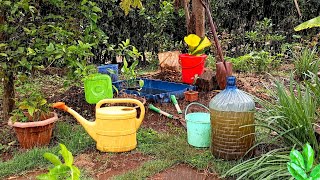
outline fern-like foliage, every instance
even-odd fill
[[[132,7],[133,8],[137,8],[141,9],[142,8],[142,4],[141,0],[121,0],[120,6],[123,11],[124,9],[125,15],[129,15],[128,14]]]

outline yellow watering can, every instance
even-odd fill
[[[136,132],[141,124],[145,114],[145,108],[143,104],[139,101],[135,99],[130,99],[126,98],[122,99],[120,98],[118,99],[104,99],[100,101],[96,104],[96,119],[94,122],[88,121],[85,119],[75,111],[67,106],[66,106],[64,102],[58,102],[53,104],[53,107],[63,110],[68,112],[76,118],[92,138],[96,141],[96,145],[97,149],[103,152],[122,152],[129,151],[137,147]],[[136,104],[140,107],[141,111],[139,119],[136,118],[137,114],[136,109],[132,107],[122,106],[101,107],[102,105],[109,103],[131,103]]]

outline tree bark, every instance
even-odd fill
[[[4,73],[5,75],[4,79],[3,80],[3,86],[4,90],[3,97],[3,121],[4,121],[8,120],[12,111],[14,107],[14,76],[12,72],[10,71]]]
[[[205,35],[205,11],[203,6],[202,5],[201,0],[192,0],[192,16],[194,19],[195,30],[195,34],[201,37],[204,37]]]

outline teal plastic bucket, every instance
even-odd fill
[[[189,144],[196,147],[210,147],[211,139],[211,128],[210,117],[210,113],[198,112],[197,112],[186,114],[188,109],[191,105],[198,105],[204,108],[210,112],[210,110],[205,106],[199,103],[193,102],[195,103],[190,103],[186,108],[185,112],[185,116],[187,127],[187,139]]]

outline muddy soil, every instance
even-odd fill
[[[217,174],[210,173],[207,171],[200,171],[189,166],[185,164],[178,164],[159,173],[147,179],[150,180],[219,180]]]

